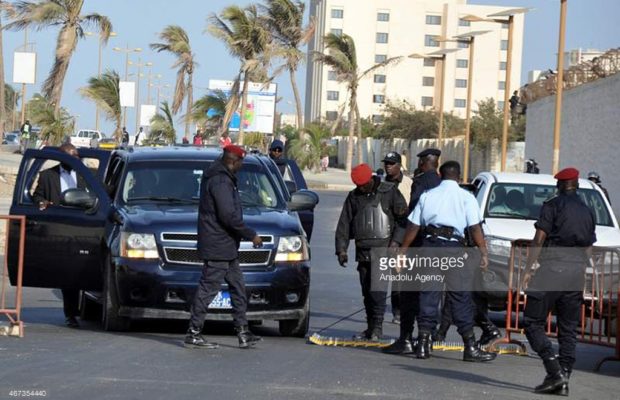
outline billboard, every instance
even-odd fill
[[[120,99],[121,107],[134,107],[135,93],[135,82],[127,81],[119,81],[119,95]]]
[[[150,122],[153,117],[156,113],[156,106],[154,105],[150,105],[144,104],[140,106],[140,126],[149,126],[151,122]]]
[[[248,85],[247,108],[244,116],[241,119],[240,108],[234,115],[229,126],[229,131],[238,131],[241,123],[244,123],[244,132],[258,132],[268,134],[273,133],[274,122],[277,90],[277,84],[267,84],[250,82]],[[233,85],[234,81],[216,80],[210,80],[208,88],[211,91],[216,90],[220,90],[229,95]],[[243,83],[242,81],[239,88],[243,88]]]
[[[34,84],[36,80],[36,53],[26,52],[14,52],[13,77],[13,83]]]

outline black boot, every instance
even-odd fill
[[[369,340],[371,336],[372,328],[371,326],[368,326],[367,329],[361,332],[354,335],[352,339],[358,341],[364,341]]]
[[[245,325],[240,327],[236,328],[240,348],[247,348],[252,347],[258,342],[262,340],[261,336],[254,335],[249,329],[247,325]]]
[[[382,328],[383,320],[374,320],[370,331],[369,340],[372,341],[379,341],[382,339],[383,333]]]
[[[569,396],[569,389],[568,384],[571,373],[571,369],[567,367],[563,366],[560,368],[562,369],[562,373],[565,379],[565,382],[556,393],[557,394],[563,396]]]
[[[535,387],[534,392],[536,393],[549,394],[553,394],[560,391],[563,385],[567,383],[567,381],[563,375],[558,360],[554,357],[547,359],[543,359],[544,366],[547,374],[543,382],[539,385]]]
[[[433,342],[444,342],[446,337],[447,331],[449,329],[449,325],[445,330],[443,325],[442,324],[432,337]]]
[[[463,335],[464,347],[463,361],[474,362],[482,362],[491,361],[496,358],[496,354],[483,351],[476,346],[475,333],[471,332]]]
[[[490,326],[482,326],[483,332],[478,342],[478,346],[481,347],[486,346],[490,344],[494,341],[502,337],[501,332],[495,325],[491,324]]]
[[[212,349],[216,349],[219,347],[217,343],[210,342],[203,338],[200,334],[201,330],[193,328],[189,328],[186,337],[184,341],[184,347],[191,348]]]
[[[414,352],[412,342],[412,334],[411,330],[402,328],[401,324],[401,330],[400,334],[399,339],[392,344],[382,349],[383,353],[396,355],[403,354],[410,354]]]
[[[431,336],[430,332],[420,332],[417,341],[417,345],[415,350],[416,358],[421,359],[427,359],[431,357],[431,349],[432,345],[431,340]]]

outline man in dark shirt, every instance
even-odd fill
[[[213,349],[218,347],[216,343],[209,342],[200,335],[202,330],[208,307],[220,290],[221,284],[225,280],[229,287],[233,310],[233,319],[241,349],[252,346],[262,339],[249,331],[246,316],[247,302],[244,279],[239,265],[238,250],[241,239],[251,240],[255,248],[262,246],[262,241],[255,231],[244,224],[241,203],[237,186],[236,174],[242,167],[245,150],[235,145],[228,145],[224,150],[222,158],[214,162],[203,174],[198,217],[198,249],[204,261],[202,275],[191,308],[191,317],[185,343],[186,347]]]
[[[275,162],[282,176],[284,176],[286,172],[287,160],[284,156],[284,145],[282,141],[275,139],[271,144],[269,151],[269,155],[271,159]]]
[[[542,358],[547,374],[542,384],[535,388],[535,393],[548,393],[568,395],[568,379],[575,361],[576,333],[582,300],[582,292],[585,281],[585,270],[591,251],[591,247],[596,240],[595,231],[596,223],[592,212],[577,194],[579,171],[573,168],[566,168],[555,175],[559,194],[544,203],[541,209],[539,218],[535,225],[536,231],[532,246],[529,251],[524,282],[526,288],[527,302],[524,312],[524,324],[526,336],[533,350]],[[545,327],[548,314],[552,309],[556,309],[559,349],[559,357],[556,358],[551,342],[545,335]],[[532,266],[539,260],[540,266],[532,276]]]

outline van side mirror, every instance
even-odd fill
[[[95,206],[97,202],[97,198],[93,193],[89,192],[84,189],[77,188],[73,188],[67,190],[62,193],[61,198],[60,205],[64,206],[75,207],[85,209],[91,209]]]

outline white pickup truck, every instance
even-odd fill
[[[74,134],[70,137],[70,141],[74,146],[79,147],[83,147],[96,148],[99,142],[104,136],[102,133],[96,130],[89,130],[83,129]]]

